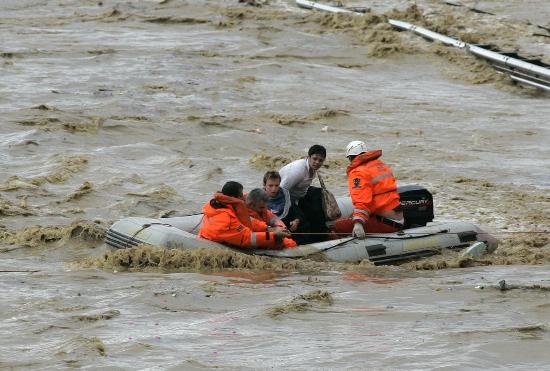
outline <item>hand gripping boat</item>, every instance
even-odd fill
[[[370,234],[363,240],[351,237],[303,245],[290,249],[277,250],[240,248],[232,247],[196,237],[202,222],[202,214],[180,217],[156,219],[139,217],[129,217],[112,224],[106,235],[106,244],[118,249],[128,248],[142,244],[146,244],[173,249],[212,248],[227,248],[252,254],[288,258],[302,258],[321,253],[327,260],[339,262],[357,262],[367,258],[376,264],[381,264],[437,254],[441,249],[458,249],[468,247],[479,240],[487,244],[487,252],[495,251],[498,240],[472,223],[464,222],[433,222],[433,200],[431,195],[426,189],[416,185],[407,185],[399,188],[402,206],[404,210],[406,230],[393,233]],[[337,198],[343,217],[349,217],[354,212],[350,197]]]

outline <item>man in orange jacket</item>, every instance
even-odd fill
[[[247,208],[243,199],[243,187],[239,182],[229,181],[223,187],[221,193],[216,193],[212,199],[204,205],[203,209],[204,217],[198,236],[213,241],[240,247],[244,247],[279,248],[283,247],[283,239],[291,235],[285,230],[268,231],[266,224],[250,217]]]
[[[268,229],[271,228],[275,231],[280,230],[287,231],[287,228],[280,218],[268,209],[267,205],[269,198],[266,192],[263,189],[257,188],[250,191],[246,198],[246,203],[250,217],[264,223]],[[283,241],[284,247],[288,248],[292,248],[297,246],[296,242],[290,238],[284,238]]]
[[[359,238],[365,238],[365,231],[372,233],[379,233],[394,232],[403,228],[404,220],[402,211],[399,210],[400,200],[395,179],[389,166],[379,160],[382,154],[382,150],[374,150],[368,151],[364,141],[352,141],[347,145],[346,156],[350,162],[347,171],[349,191],[354,207],[352,218],[353,226],[353,235]]]

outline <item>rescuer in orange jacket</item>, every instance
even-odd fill
[[[203,209],[204,217],[198,236],[212,241],[229,244],[234,246],[245,247],[279,248],[283,247],[283,239],[291,235],[285,230],[268,231],[265,223],[249,217],[247,208],[243,199],[243,188],[241,184],[237,182],[229,181],[223,187],[221,193],[216,193],[212,199],[204,205]]]
[[[347,145],[346,156],[350,161],[347,171],[349,191],[354,207],[352,218],[353,226],[353,235],[364,239],[366,231],[372,233],[379,233],[394,232],[403,228],[404,221],[403,214],[399,209],[400,201],[396,181],[389,166],[378,159],[382,154],[382,150],[374,150],[368,151],[364,141],[352,141]]]
[[[267,207],[267,205],[269,198],[266,192],[263,189],[257,188],[250,191],[246,198],[246,203],[250,217],[256,220],[261,221],[267,225],[265,227],[275,229],[273,231],[280,230],[288,231],[286,225],[272,212]],[[290,238],[283,238],[283,244],[285,248],[292,248],[297,246],[296,242]]]

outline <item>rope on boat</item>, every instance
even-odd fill
[[[204,219],[204,213],[203,216],[197,224],[197,225],[194,226],[190,231],[190,233],[194,233],[196,230],[202,223]],[[198,214],[193,214],[196,215],[200,215]]]
[[[397,231],[392,233],[412,235],[417,235],[440,234],[456,234],[456,232],[443,231],[435,232],[413,232]],[[321,232],[310,232],[312,233],[304,232],[290,234],[294,235],[333,235],[335,234],[339,236],[351,236],[352,233]],[[501,231],[495,233],[508,234],[550,234],[550,231]],[[380,236],[386,233],[377,233],[369,232],[365,235],[375,235]],[[488,232],[475,232],[478,233],[490,233]]]

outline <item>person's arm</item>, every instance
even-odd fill
[[[272,248],[277,247],[277,240],[274,232],[269,232],[265,231],[259,232],[255,232],[241,224],[239,224],[236,228],[232,228],[223,232],[219,237],[222,241],[221,242],[240,247],[255,248],[259,247]]]
[[[264,231],[264,232],[268,230],[268,225],[263,221],[255,218],[251,218],[252,231],[256,232],[260,232]]]
[[[266,231],[265,222],[263,231],[256,232],[242,224],[236,217],[226,213],[220,213],[220,214],[210,217],[207,229],[207,233],[204,233],[202,237],[217,242],[240,247],[246,247],[253,248],[257,247],[270,248],[277,248],[281,247],[283,239],[291,235],[285,231],[280,231],[270,232]]]
[[[368,178],[363,175],[358,171],[351,171],[348,177],[349,188],[350,194],[354,208],[352,216],[353,223],[360,223],[364,226],[372,215],[371,205],[372,203],[372,187]]]
[[[284,238],[283,240],[283,244],[284,248],[293,248],[297,247],[297,242],[290,238]]]
[[[269,248],[267,249],[279,248],[283,246],[283,239],[291,236],[288,232],[280,229],[280,228],[274,231],[268,231],[266,223],[253,218],[252,217],[253,225],[260,230],[256,231],[241,224],[236,218],[232,218],[231,224],[228,231],[225,231],[227,243],[241,247],[258,248]]]

